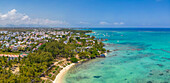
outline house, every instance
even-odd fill
[[[28,55],[27,53],[21,53],[20,56],[24,57]]]
[[[80,35],[80,33],[76,33],[76,35]]]
[[[106,55],[105,54],[101,54],[100,57],[106,57]]]
[[[8,57],[8,60],[12,60],[17,59],[20,57],[22,58],[24,56],[20,55],[12,55],[4,54],[0,54],[0,57],[4,57],[2,56],[7,57]]]
[[[22,42],[20,41],[18,41],[19,46]]]
[[[84,48],[89,49],[93,47],[91,46],[88,46]]]
[[[69,41],[64,41],[65,44],[69,43],[67,42]]]
[[[42,44],[43,43],[39,43],[36,47],[37,48],[39,48]]]
[[[6,45],[7,49],[9,47],[9,43],[7,43]]]
[[[14,46],[13,49],[14,50],[18,50],[18,46]]]
[[[14,47],[13,43],[10,47],[12,49]]]
[[[59,39],[55,39],[55,40],[60,41],[60,37]]]
[[[39,43],[39,46],[43,45],[41,44],[43,43]]]
[[[82,45],[82,43],[81,42],[77,42],[77,44]]]
[[[8,31],[0,31],[1,34],[4,34],[2,33],[7,34]]]

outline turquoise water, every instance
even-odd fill
[[[71,68],[65,76],[63,80],[66,83],[170,83],[170,30],[151,30],[146,29],[142,30],[131,30],[127,29],[123,30],[108,29],[100,29],[98,30],[96,29],[92,31],[96,32],[89,35],[95,35],[98,38],[108,39],[108,41],[104,41],[105,45],[106,44],[105,48],[110,50],[113,51],[107,54],[109,55],[105,58],[99,59],[95,59]]]

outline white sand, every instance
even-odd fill
[[[73,63],[63,68],[56,77],[54,81],[52,82],[55,83],[62,83],[62,80],[64,76],[71,67],[75,65],[75,63]]]

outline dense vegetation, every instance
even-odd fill
[[[55,30],[58,31],[69,31],[74,33],[78,33],[83,34],[93,32],[90,30],[80,30],[68,29],[61,29],[59,30]]]
[[[30,81],[35,82],[40,81],[40,78],[39,77],[43,72],[44,71],[52,64],[53,60],[52,54],[48,52],[38,52],[36,53],[32,53],[28,55],[28,57],[23,58],[20,62],[19,60],[11,61],[13,60],[8,61],[6,57],[1,57],[0,60],[1,65],[0,68],[0,83],[15,83],[13,82],[21,83],[32,82]],[[20,64],[19,68],[20,70],[18,74],[12,74],[10,70],[13,65],[17,63],[21,63]],[[7,69],[8,67],[8,71]]]
[[[38,51],[45,52],[50,52],[52,54],[53,58],[62,57],[66,58],[71,57],[73,57],[74,53],[75,53],[73,49],[76,48],[72,45],[68,45],[63,43],[64,42],[53,41],[52,42],[48,42],[44,44],[39,48],[40,50]]]

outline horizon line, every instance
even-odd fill
[[[68,27],[57,27],[43,26],[38,26],[40,27],[36,26],[13,26],[15,27],[8,26],[10,27],[7,26],[3,27],[2,25],[0,28],[170,28],[170,26],[123,26],[119,27],[121,26],[109,27],[101,27],[103,26],[97,27],[79,27],[75,26],[71,27],[72,26]]]

